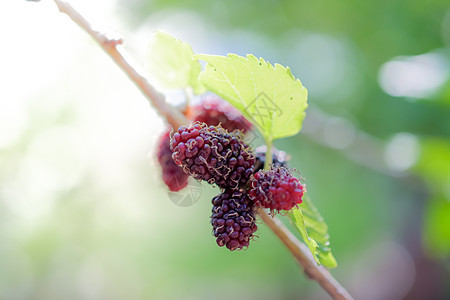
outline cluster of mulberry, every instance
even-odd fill
[[[204,123],[196,122],[189,126],[182,126],[171,136],[170,147],[173,153],[172,157],[176,164],[182,167],[184,171],[198,180],[204,180],[211,184],[215,184],[221,188],[238,188],[246,184],[254,170],[255,158],[253,154],[243,140],[242,134],[238,131],[230,133],[225,129],[220,126],[209,126]]]
[[[204,123],[196,122],[188,126],[181,126],[171,137],[170,145],[174,162],[186,172],[198,180],[202,180],[216,185],[222,189],[222,193],[211,200],[213,205],[211,220],[214,235],[219,246],[225,246],[232,251],[248,247],[249,242],[257,228],[255,223],[254,206],[244,191],[245,187],[254,171],[255,157],[243,140],[243,134],[239,131],[229,132],[220,126],[209,126]]]
[[[212,209],[211,223],[213,227],[213,233],[219,246],[225,246],[231,251],[248,247],[253,234],[257,230],[257,226],[255,223],[254,206],[245,192],[237,190],[227,190],[212,199],[213,208]]]
[[[182,126],[170,134],[166,132],[161,138],[158,145],[157,154],[158,160],[162,168],[162,178],[171,191],[178,191],[186,187],[189,175],[198,180],[204,181],[217,186],[221,189],[221,193],[212,199],[212,207],[211,223],[217,244],[232,251],[247,248],[257,229],[255,218],[255,211],[257,207],[267,208],[272,211],[289,210],[301,203],[305,187],[291,172],[287,167],[287,156],[285,152],[273,149],[272,168],[267,171],[263,170],[267,148],[263,146],[259,147],[253,152],[243,139],[246,132],[251,128],[251,124],[233,107],[219,98],[215,97],[207,97],[198,105],[191,107],[188,111],[188,115],[193,122],[188,126]]]
[[[243,117],[238,110],[216,95],[207,95],[202,98],[200,103],[189,108],[187,112],[187,117],[193,121],[197,121],[209,125],[215,126],[220,125],[230,133],[239,130],[243,135],[252,128],[252,124]],[[163,134],[158,142],[156,153],[161,168],[163,180],[168,187],[170,191],[175,192],[179,191],[187,186],[189,176],[190,172],[186,172],[179,166],[175,164],[172,158],[172,150],[170,150],[170,129]],[[243,166],[238,166],[233,174],[229,175],[231,181],[237,181]],[[194,178],[206,180],[211,183],[216,178],[221,178],[220,174],[215,174],[217,175],[207,179],[201,178],[201,175],[193,175]],[[219,166],[215,169],[221,169],[226,173],[228,165],[222,167]],[[240,134],[237,132],[234,133],[235,138],[240,138]],[[203,154],[207,154],[209,146],[205,146],[206,150],[203,151]],[[250,172],[247,167],[244,173],[247,172],[247,176]],[[197,171],[201,172],[204,170],[200,167]],[[230,160],[231,164],[234,164],[234,160]],[[221,160],[219,164],[224,162],[223,158]],[[242,158],[238,163],[242,163]],[[221,186],[220,181],[217,185]],[[244,153],[243,158],[247,156]],[[210,161],[214,162],[211,157]],[[240,180],[245,182],[245,179]]]

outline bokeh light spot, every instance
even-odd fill
[[[420,146],[418,140],[414,135],[407,133],[398,133],[392,138],[385,148],[384,157],[387,164],[392,170],[397,171],[404,171],[411,167],[418,159],[420,151]]]
[[[448,78],[448,65],[444,57],[437,53],[429,53],[421,55],[406,57],[397,57],[386,63],[382,66],[379,72],[379,84],[384,91],[390,95],[397,97],[426,98],[430,96],[445,83]]]

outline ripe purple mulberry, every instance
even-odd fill
[[[158,161],[161,166],[162,170],[162,178],[166,185],[169,187],[170,191],[176,192],[182,189],[187,185],[188,181],[189,175],[184,172],[182,168],[175,164],[172,158],[172,152],[170,149],[170,130],[161,136],[157,145],[157,157]]]
[[[250,182],[251,186],[248,193],[250,199],[257,205],[273,210],[289,210],[301,203],[305,188],[301,182],[291,174],[291,171],[283,167],[275,167],[268,171],[262,170],[258,171],[253,177]]]
[[[289,158],[286,153],[286,152],[278,150],[274,148],[272,150],[272,163],[273,167],[287,167],[287,163],[289,159]],[[256,159],[255,163],[254,172],[255,173],[264,168],[265,159],[265,155],[267,150],[267,146],[263,145],[258,147],[255,150],[255,155]]]
[[[255,157],[243,140],[242,134],[238,131],[230,133],[220,126],[208,126],[207,124],[197,122],[187,127],[183,125],[171,136],[170,147],[173,152],[172,157],[176,164],[182,167],[184,171],[198,180],[204,180],[211,184],[215,184],[222,188],[237,188],[246,184],[253,172]]]
[[[208,125],[216,126],[220,124],[224,128],[230,132],[237,130],[241,130],[244,134],[252,128],[252,124],[243,117],[240,112],[227,102],[215,95],[209,95],[204,97],[201,103],[192,107],[189,111],[189,118],[194,121],[204,122]]]
[[[213,198],[212,201],[213,206],[212,210],[211,223],[213,227],[213,233],[216,238],[216,242],[220,247],[225,246],[231,251],[248,247],[253,234],[257,229],[255,222],[254,207],[252,203],[245,192],[234,190],[226,189],[223,193]]]

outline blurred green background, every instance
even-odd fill
[[[133,85],[87,35],[59,13],[51,1],[36,3],[16,1],[0,3],[0,219],[0,299],[326,299],[327,295],[315,283],[308,280],[284,247],[263,224],[248,251],[232,252],[216,246],[209,223],[210,199],[220,191],[202,184],[200,201],[188,207],[179,207],[172,202],[159,176],[158,166],[152,155],[156,140],[165,128],[163,121]],[[340,266],[332,272],[356,299],[450,299],[450,6],[447,0],[375,1],[228,1],[172,0],[94,1],[72,1],[94,23],[123,33],[128,51],[144,66],[148,43],[154,30],[162,29],[190,43],[196,53],[255,55],[290,67],[308,89],[310,103],[302,132],[298,136],[277,141],[276,146],[292,155],[291,163],[306,179],[309,194],[329,225],[332,249]],[[169,100],[176,104],[180,97],[176,92],[167,92]]]

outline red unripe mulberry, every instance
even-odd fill
[[[273,210],[289,210],[301,203],[305,188],[301,182],[291,174],[289,170],[283,167],[275,167],[268,171],[262,170],[258,171],[250,181],[251,185],[248,194],[250,198],[254,203],[256,205]]]
[[[162,178],[165,183],[171,191],[175,192],[181,190],[187,185],[189,176],[190,175],[186,174],[180,166],[176,165],[172,158],[172,152],[170,149],[170,130],[163,134],[160,138],[157,145],[157,149],[156,153],[158,161],[161,166],[162,174]]]

